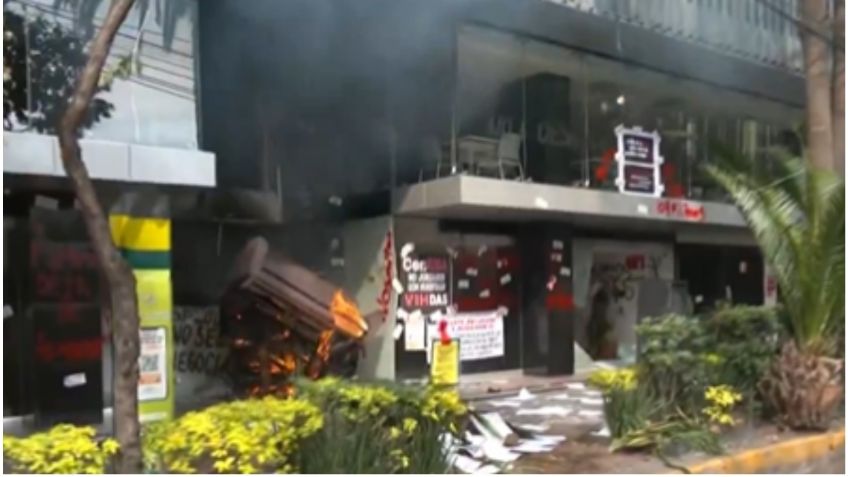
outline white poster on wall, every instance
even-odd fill
[[[138,400],[143,401],[167,398],[167,375],[166,330],[163,326],[155,328],[144,328],[140,330],[139,380],[138,391]]]
[[[408,351],[425,351],[425,330],[426,320],[420,310],[416,310],[410,313],[409,313],[405,321],[405,325],[404,329],[405,335],[405,349]]]
[[[504,338],[503,315],[497,310],[492,311],[454,314],[445,316],[448,323],[448,333],[450,337],[461,340],[460,353],[460,361],[470,361],[500,357],[504,355]]]

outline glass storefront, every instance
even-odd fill
[[[431,160],[438,160],[442,167],[430,169],[444,176],[447,170],[502,178],[568,186],[615,190],[616,169],[614,165],[615,127],[621,125],[658,131],[662,139],[661,152],[665,160],[662,170],[666,196],[706,200],[724,200],[722,192],[710,184],[701,170],[701,165],[711,160],[716,143],[756,158],[761,167],[768,167],[769,149],[777,145],[791,146],[794,132],[800,123],[802,110],[779,103],[673,76],[532,39],[487,28],[467,25],[460,27],[457,39],[456,89],[451,137],[441,137],[441,149],[435,147]]]

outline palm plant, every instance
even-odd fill
[[[775,273],[789,333],[791,337],[760,383],[759,389],[765,400],[778,414],[782,422],[794,428],[820,428],[826,426],[831,412],[841,401],[843,390],[841,383],[843,360],[833,358],[838,341],[837,336],[844,328],[844,254],[845,202],[843,180],[834,173],[814,168],[809,161],[782,153],[776,155],[771,173],[756,169],[754,162],[725,147],[716,147],[719,161],[706,167],[707,173],[727,190],[736,203],[757,241],[765,258]]]

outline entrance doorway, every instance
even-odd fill
[[[639,319],[639,292],[642,281],[647,279],[671,282],[674,278],[674,250],[671,244],[580,239],[574,239],[575,278],[574,276],[575,300],[578,310],[576,337],[578,345],[595,361],[616,361],[635,362],[637,345],[636,326]]]

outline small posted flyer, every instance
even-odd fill
[[[437,339],[432,342],[432,351],[431,374],[430,379],[432,385],[453,385],[458,384],[460,369],[460,344],[458,340],[452,340],[448,343],[443,343]]]
[[[166,330],[163,326],[156,328],[144,328],[140,330],[139,380],[138,391],[138,397],[140,401],[147,401],[167,398],[166,341]]]

